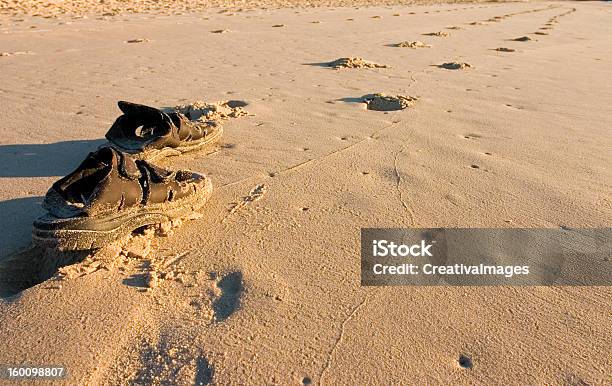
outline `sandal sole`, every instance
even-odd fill
[[[179,146],[175,148],[167,147],[160,149],[154,149],[143,151],[135,151],[131,149],[127,149],[118,144],[111,142],[109,145],[117,150],[128,153],[134,158],[152,162],[168,157],[181,155],[185,153],[200,151],[211,150],[207,154],[213,151],[215,146],[220,140],[223,134],[223,128],[219,126],[214,128],[212,132],[205,137],[198,140],[186,142],[185,145]]]
[[[35,244],[64,251],[97,249],[129,235],[134,230],[144,226],[157,224],[180,218],[185,218],[205,205],[212,193],[212,185],[208,179],[208,184],[192,197],[187,197],[174,203],[156,204],[133,211],[97,217],[58,218],[51,215],[41,217],[33,223],[32,239]]]

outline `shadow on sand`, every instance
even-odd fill
[[[10,300],[22,291],[45,281],[54,276],[61,267],[77,263],[85,259],[92,251],[70,251],[62,252],[33,245],[31,245],[25,249],[1,260],[0,263],[0,298]]]
[[[328,61],[330,62],[326,62],[308,63],[302,63],[302,65],[312,66],[329,68],[333,68],[334,61]]]
[[[37,196],[8,200],[0,202],[0,227],[3,231],[0,234],[0,289],[0,298],[4,299],[13,296],[26,289],[42,282],[52,277],[60,267],[78,262],[85,258],[90,251],[60,252],[32,245],[31,232],[33,220],[44,213],[40,205],[44,197]]]
[[[374,99],[375,95],[376,94],[367,94],[360,97],[347,97],[338,99],[335,101],[339,101],[349,103],[364,103],[368,100]]]
[[[41,206],[44,197],[38,196],[28,197],[13,199],[0,202],[0,239],[0,260],[29,244],[31,240],[32,222],[45,212]]]
[[[95,140],[83,140],[67,141],[45,144],[22,144],[0,145],[0,177],[35,177],[64,176],[78,166],[88,153],[95,150],[106,141],[102,139]]]

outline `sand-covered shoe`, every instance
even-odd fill
[[[76,170],[53,184],[46,195],[42,207],[50,212],[33,223],[33,242],[65,250],[95,249],[128,235],[134,230],[147,225],[167,222],[174,219],[186,217],[203,206],[212,193],[212,183],[208,177],[188,171],[169,171],[153,165],[143,160],[135,160],[128,154],[120,152],[110,147],[104,147],[88,155]]]
[[[112,146],[121,151],[132,154],[136,158],[140,159],[153,160],[168,156],[178,155],[191,151],[211,149],[220,140],[223,130],[220,125],[212,126],[192,121],[185,115],[179,112],[165,112],[156,108],[124,101],[119,101],[118,106],[124,114],[117,119],[107,133],[106,137]]]

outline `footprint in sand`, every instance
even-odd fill
[[[473,363],[471,358],[465,355],[460,355],[457,361],[458,366],[461,368],[466,369],[470,369],[473,367]]]
[[[219,296],[213,303],[214,318],[216,322],[221,322],[228,319],[240,306],[240,301],[243,290],[242,272],[236,271],[226,275],[217,282],[216,286],[220,292]]]
[[[348,57],[346,58],[340,58],[331,62],[326,63],[325,66],[331,67],[335,69],[348,68],[386,68],[389,66],[366,61],[362,58],[356,57]]]
[[[418,99],[417,97],[407,96],[401,95],[391,96],[380,93],[364,97],[363,102],[367,104],[367,109],[377,111],[393,111],[402,110],[407,108],[413,106]]]
[[[274,28],[279,28],[287,26],[284,24],[278,24],[271,26]]]
[[[462,62],[449,62],[438,65],[439,68],[442,68],[450,70],[455,70],[473,68],[473,66],[468,63]]]
[[[538,31],[534,32],[534,34],[539,35],[549,35],[549,33],[547,32],[541,31]]]
[[[159,342],[152,342],[143,339],[140,343],[139,362],[139,367],[127,384],[180,384],[207,385],[213,383],[214,368],[200,350],[189,346],[183,342],[175,341],[164,334],[160,337]]]
[[[400,47],[415,48],[429,48],[432,46],[419,41],[404,41],[402,42],[398,43],[394,46],[396,47]]]
[[[430,36],[445,37],[451,36],[449,32],[442,31],[438,31],[436,32],[426,33],[422,35]]]
[[[447,26],[446,29],[453,30],[461,30],[462,28],[458,26]]]
[[[194,383],[197,386],[201,386],[211,384],[213,380],[214,373],[214,369],[209,362],[205,356],[201,355],[196,358],[196,371]]]
[[[210,31],[211,33],[220,34],[227,33],[230,31],[226,29],[217,29],[219,30],[214,30]]]
[[[511,40],[516,41],[524,42],[529,41],[530,41],[534,40],[531,37],[527,36],[521,36],[523,37],[519,37]]]
[[[235,213],[251,204],[252,203],[262,199],[267,192],[268,187],[264,184],[259,184],[253,187],[247,196],[243,197],[241,201],[234,204],[230,210],[228,216]],[[226,221],[228,217],[225,217],[222,222]],[[270,176],[273,177],[273,175]]]

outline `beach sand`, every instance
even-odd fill
[[[118,257],[119,247],[105,250],[79,264],[63,268],[60,275],[0,301],[0,364],[63,365],[67,370],[66,384],[332,384],[610,384],[612,290],[606,287],[360,287],[359,230],[363,227],[610,227],[612,162],[611,7],[600,2],[539,2],[342,7],[288,8],[261,9],[265,2],[245,4],[246,11],[219,12],[220,8],[184,10],[182,14],[123,12],[101,16],[106,10],[95,6],[49,18],[30,16],[43,11],[8,9],[16,1],[4,2],[0,25],[0,214],[0,261],[18,260],[24,270],[33,268],[27,259],[41,252],[29,249],[32,221],[43,213],[40,203],[51,183],[74,169],[89,152],[97,148],[119,112],[115,102],[125,100],[163,107],[193,102],[244,101],[249,115],[224,121],[224,141],[213,154],[190,154],[162,160],[160,166],[204,172],[213,179],[214,194],[197,219],[186,221],[167,237],[135,237]],[[377,93],[415,97],[400,111],[369,111],[363,97]],[[330,69],[327,63],[352,56],[387,67]],[[75,256],[49,254],[51,266]],[[417,40],[432,47],[413,48],[396,45]]]

